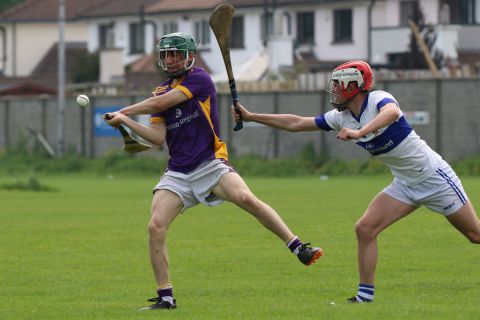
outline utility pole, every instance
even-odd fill
[[[64,39],[65,19],[65,0],[58,0],[58,22],[59,30],[58,53],[58,64],[57,69],[58,69],[57,92],[58,116],[58,154],[61,158],[64,153],[64,116],[65,94],[65,43]]]

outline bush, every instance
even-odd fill
[[[470,157],[453,162],[452,166],[458,175],[465,176],[476,176],[480,175],[480,156],[476,156],[474,157]]]
[[[139,157],[119,151],[109,153],[102,157],[97,159],[89,159],[74,153],[67,153],[62,159],[57,158],[53,159],[45,155],[36,153],[20,152],[7,152],[0,154],[0,171],[14,173],[20,172],[25,173],[37,173],[58,174],[87,172],[92,173],[104,173],[147,174],[158,174],[162,173],[166,166],[166,160],[161,160],[144,157]]]
[[[47,191],[49,192],[58,191],[57,189],[47,186],[41,183],[40,182],[37,178],[33,176],[29,177],[27,181],[23,181],[19,179],[19,178],[15,176],[16,180],[15,182],[10,182],[12,183],[5,182],[1,184],[0,185],[0,189],[7,190],[33,191],[38,192],[43,192]]]
[[[232,164],[241,175],[251,176],[274,177],[282,177],[291,176],[306,175],[312,172],[313,168],[309,162],[302,159],[278,159],[266,160],[256,156],[243,156],[231,161]]]
[[[72,79],[74,83],[93,82],[99,80],[100,67],[99,66],[99,52],[93,53],[87,53],[79,55],[75,58],[72,68]]]
[[[0,172],[45,173],[51,174],[78,173],[82,172],[91,173],[159,175],[163,172],[167,164],[167,159],[156,159],[129,154],[119,150],[107,154],[99,159],[88,159],[78,155],[71,151],[61,159],[51,159],[46,153],[38,152],[29,152],[19,146],[15,147],[0,154]],[[333,176],[358,175],[389,174],[389,169],[379,161],[373,158],[362,160],[356,159],[348,160],[334,159],[323,162],[315,153],[313,146],[306,145],[304,149],[297,157],[276,159],[265,159],[259,156],[250,155],[230,158],[230,161],[239,173],[246,176],[279,177],[310,175],[329,175]],[[480,176],[480,155],[454,162],[452,166],[460,176]]]
[[[107,154],[103,157],[95,160],[91,160],[92,164],[92,171],[99,172],[133,173],[150,174],[158,174],[163,172],[166,167],[166,160],[164,159],[160,160],[147,157],[140,157],[120,151],[114,151]]]

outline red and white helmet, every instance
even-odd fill
[[[340,104],[337,99],[339,98],[339,94],[334,92],[335,86],[340,86],[341,95],[348,100],[345,101],[347,102],[351,100],[360,92],[367,92],[371,90],[373,86],[373,73],[371,67],[367,62],[359,60],[354,60],[342,64],[335,68],[331,76],[327,92],[329,95],[329,100],[332,105],[340,111],[345,110],[345,103]],[[350,82],[357,82],[357,88],[351,91],[347,91],[347,88]]]

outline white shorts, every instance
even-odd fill
[[[211,161],[206,161],[190,173],[185,174],[169,170],[167,170],[153,190],[153,192],[162,189],[168,190],[176,194],[181,198],[183,205],[182,212],[200,203],[209,206],[213,206],[221,204],[224,200],[212,194],[212,190],[218,183],[221,177],[226,173],[235,171],[225,159],[216,159]]]
[[[435,173],[422,182],[413,186],[406,186],[402,184],[395,179],[390,185],[383,190],[383,192],[398,200],[411,205],[418,206],[423,205],[431,210],[447,216],[456,212],[469,200],[464,190],[460,180],[450,166],[441,169],[437,169]]]

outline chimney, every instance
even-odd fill
[[[100,53],[100,84],[106,84],[117,83],[123,81],[124,79],[125,72],[123,60],[123,49],[103,49]]]

